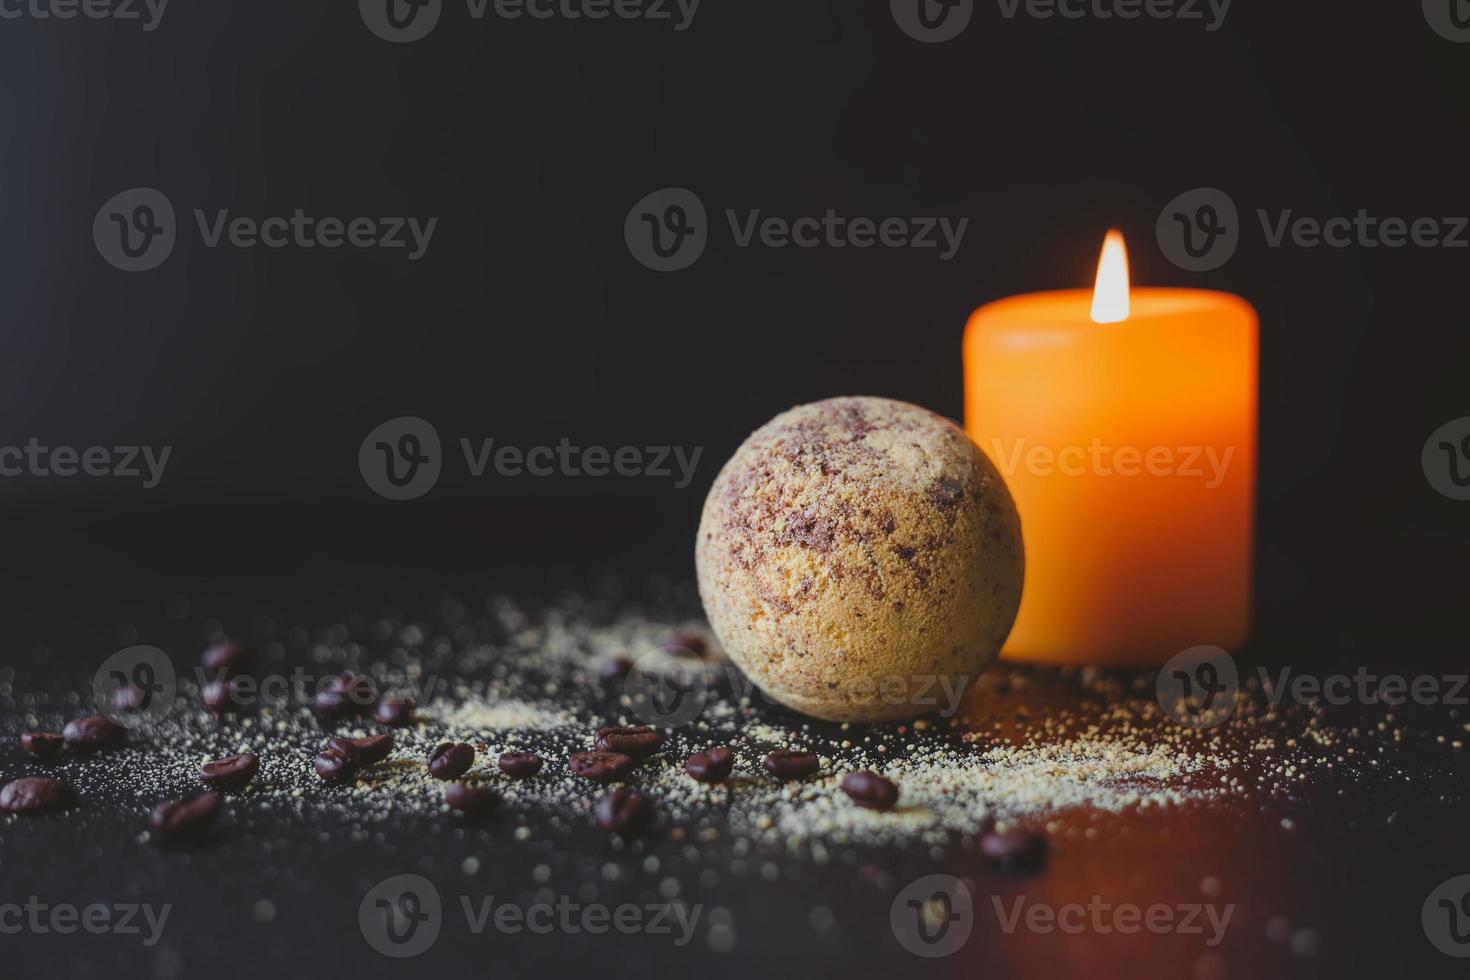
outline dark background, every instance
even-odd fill
[[[1467,407],[1462,250],[1267,248],[1254,208],[1308,215],[1450,216],[1470,212],[1462,165],[1470,52],[1433,34],[1419,10],[1236,2],[1216,33],[1199,22],[1005,19],[983,2],[966,34],[944,45],[919,45],[896,28],[885,3],[703,3],[689,31],[643,21],[474,21],[454,2],[427,40],[393,46],[366,31],[353,5],[263,1],[171,5],[157,31],[109,21],[0,21],[0,159],[5,318],[0,443],[174,445],[164,485],[147,492],[109,480],[3,480],[4,600],[11,653],[86,624],[108,630],[179,593],[206,604],[368,567],[521,582],[553,565],[649,568],[688,578],[698,507],[721,462],[750,430],[790,405],[839,394],[891,395],[960,416],[959,338],[969,311],[1014,292],[1090,284],[1102,231],[1114,224],[1128,233],[1136,282],[1222,288],[1246,296],[1262,314],[1262,398],[1257,636],[1313,649],[1395,643],[1433,652],[1458,639],[1470,521],[1426,484],[1417,459],[1428,433]],[[380,421],[406,413],[431,420],[445,440],[493,435],[501,443],[668,444],[706,447],[694,485],[635,479],[469,479],[454,455],[437,489],[417,502],[391,503],[369,493],[355,467],[358,443]],[[192,207],[252,214],[439,216],[429,255],[413,264],[401,252],[204,249],[192,227]],[[722,223],[724,207],[778,214],[971,217],[960,255],[943,263],[932,250],[736,249]],[[703,259],[684,273],[655,274],[633,261],[622,240],[622,221],[635,200],[664,185],[695,189],[720,224]],[[163,189],[190,227],[161,269],[128,275],[104,263],[91,244],[91,220],[104,200],[133,185]],[[1247,225],[1239,253],[1217,273],[1182,273],[1159,253],[1151,230],[1162,205],[1187,188],[1212,185],[1229,192]]]

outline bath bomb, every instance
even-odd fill
[[[696,548],[699,589],[710,623],[729,656],[767,695],[802,713],[833,721],[890,721],[952,709],[964,687],[994,660],[1015,618],[1021,595],[1024,562],[1019,517],[1000,473],[959,427],[926,409],[882,398],[845,396],[798,407],[780,415],[751,435],[720,472],[705,503]]]

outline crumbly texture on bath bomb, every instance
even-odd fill
[[[805,714],[829,720],[879,722],[940,711],[993,660],[1012,625],[1020,600],[1024,563],[1019,517],[1001,475],[964,432],[948,420],[917,406],[880,398],[848,397],[813,403],[785,412],[754,433],[720,472],[705,503],[696,549],[700,593],[711,624],[728,654],[768,695]]]

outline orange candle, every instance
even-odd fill
[[[1106,240],[1095,290],[1067,290],[1012,297],[982,307],[971,316],[964,338],[966,429],[1006,477],[1021,517],[1026,556],[1025,584],[1018,618],[1002,653],[1015,660],[1151,667],[1192,646],[1213,645],[1236,650],[1248,635],[1256,445],[1258,321],[1253,307],[1238,297],[1214,291],[1130,287],[1122,236],[1112,231]]]

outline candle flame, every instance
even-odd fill
[[[1130,289],[1127,253],[1122,233],[1114,228],[1106,234],[1099,263],[1091,312],[1092,321],[1100,324],[1121,322],[1127,320],[1130,314]]]

